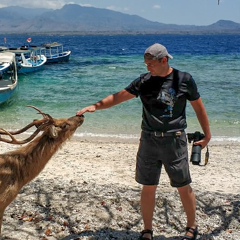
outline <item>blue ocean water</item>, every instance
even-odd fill
[[[239,79],[240,73],[240,35],[207,35],[203,36],[179,35],[149,35],[127,36],[36,36],[0,35],[0,39],[7,38],[7,46],[16,47],[26,44],[27,38],[31,37],[33,46],[51,42],[59,42],[64,44],[66,50],[71,50],[72,54],[68,63],[51,65],[46,65],[43,71],[26,75],[19,75],[19,86],[16,94],[12,100],[6,104],[0,106],[0,127],[7,129],[19,129],[40,116],[34,110],[25,106],[33,105],[56,118],[63,118],[73,116],[78,110],[122,89],[141,74],[147,71],[143,61],[143,53],[148,46],[156,42],[163,43],[174,57],[170,63],[172,67],[191,73],[197,83],[208,113],[214,140],[227,140],[240,141],[240,83]],[[86,113],[85,122],[75,135],[81,136],[131,138],[137,138],[140,132],[141,114],[141,104],[138,98],[107,110],[99,111],[93,114]],[[201,129],[193,111],[189,105],[187,111],[188,127],[187,131],[192,132]]]

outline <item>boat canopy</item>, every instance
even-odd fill
[[[4,62],[10,62],[15,61],[15,54],[11,52],[0,52],[0,62],[6,63]]]
[[[55,42],[51,43],[49,43],[42,45],[46,48],[50,48],[57,47],[61,47],[62,45],[62,44]]]
[[[0,46],[0,52],[3,51],[9,50],[8,49],[8,48],[4,46]]]

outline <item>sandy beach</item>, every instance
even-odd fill
[[[85,139],[73,138],[64,145],[62,149],[57,152],[38,177],[24,188],[15,200],[7,209],[4,216],[2,235],[2,239],[27,240],[51,240],[58,239],[62,240],[93,239],[138,239],[139,232],[144,229],[140,213],[139,201],[141,186],[134,181],[135,163],[135,157],[138,147],[138,140],[128,141]],[[239,176],[240,170],[240,143],[216,143],[212,142],[209,147],[210,153],[209,163],[205,166],[198,166],[190,165],[193,181],[192,185],[197,197],[197,217],[200,233],[198,239],[231,239],[235,240],[240,239],[240,180]],[[179,239],[184,234],[185,220],[183,209],[176,190],[170,186],[166,173],[163,170],[160,184],[158,189],[154,222],[154,240],[161,240]],[[5,143],[0,143],[2,153],[13,149],[13,146]],[[192,147],[189,143],[189,152]]]

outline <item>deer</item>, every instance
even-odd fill
[[[5,210],[16,197],[22,188],[36,177],[44,168],[53,155],[63,146],[63,144],[73,136],[77,128],[83,124],[84,120],[84,116],[74,116],[67,119],[54,119],[48,114],[46,114],[34,106],[27,106],[34,109],[44,117],[39,120],[35,120],[21,129],[16,131],[7,131],[0,127],[0,141],[11,144],[21,144],[20,148],[15,150],[0,154],[0,236],[1,233],[3,218]],[[17,140],[14,135],[20,134],[33,127],[37,128],[27,139]]]

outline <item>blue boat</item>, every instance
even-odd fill
[[[43,69],[45,62],[46,64],[47,59],[42,52],[44,49],[41,47],[34,47],[26,48],[20,47],[22,48],[14,49],[9,49],[8,51],[15,53],[16,57],[16,58],[18,73],[25,73],[23,74],[35,72]]]
[[[47,64],[55,63],[68,62],[71,54],[71,52],[70,50],[64,51],[63,44],[62,44],[56,42],[52,43],[44,44],[43,47],[45,48],[45,52],[44,56],[45,55],[47,59],[46,65]]]
[[[13,95],[14,94],[18,84],[18,80],[17,69],[16,63],[15,54],[10,52],[0,52],[0,63],[8,65],[7,71],[6,69],[0,70],[0,104],[7,102]]]

